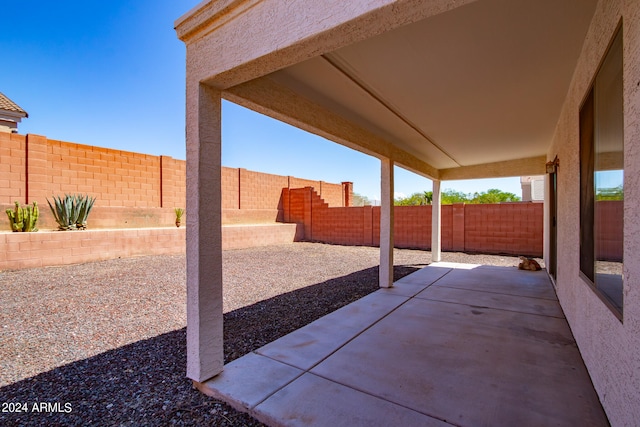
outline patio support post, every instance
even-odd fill
[[[393,287],[393,276],[394,220],[394,161],[385,157],[381,161],[381,202],[380,225],[380,254],[379,283],[380,287]]]
[[[432,205],[432,240],[431,244],[432,262],[437,262],[441,261],[441,199],[440,188],[441,180],[433,180]]]
[[[186,238],[187,290],[187,376],[197,382],[204,382],[223,371],[223,334],[221,200],[221,94],[219,90],[197,83],[187,81],[187,147],[186,158],[187,198],[186,217],[187,225]]]

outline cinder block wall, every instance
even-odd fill
[[[34,201],[45,204],[46,198],[67,193],[78,193],[89,194],[97,198],[96,207],[127,207],[148,208],[184,206],[184,196],[185,170],[184,161],[176,160],[166,156],[155,156],[53,140],[37,135],[22,135],[2,133],[0,137],[0,204],[8,205],[16,201],[27,203]]]
[[[282,210],[281,198],[282,188],[289,188],[289,177],[284,176],[260,173],[240,168],[238,169],[239,181],[239,209],[275,209]]]
[[[186,161],[175,159],[164,155],[160,157],[160,171],[161,185],[160,190],[161,200],[161,207],[169,208],[182,207],[186,206],[186,196],[185,192],[186,178]]]
[[[517,255],[542,256],[543,246],[543,203],[508,203],[504,204],[470,205],[459,204],[442,206],[441,215],[442,220],[441,241],[443,250]],[[285,218],[303,226],[304,239],[336,244],[353,245],[378,246],[380,233],[380,208],[371,206],[355,207],[331,207],[310,187],[289,190],[283,199],[288,201],[285,212]],[[396,206],[394,210],[394,246],[400,248],[431,249],[431,206]]]
[[[41,207],[41,228],[56,228],[45,199],[68,193],[82,193],[97,197],[91,219],[91,228],[124,228],[170,226],[174,219],[173,208],[185,206],[186,162],[166,156],[156,156],[47,139],[43,136],[0,133],[0,208],[5,209],[12,206],[14,201],[24,203],[38,202]],[[223,167],[222,172],[222,204],[224,224],[247,224],[283,221],[284,209],[282,197],[282,190],[309,185],[332,206],[349,206],[352,196],[352,183],[335,184],[298,178]]]
[[[26,137],[22,135],[3,132],[0,132],[0,205],[11,203],[16,200],[21,201],[26,201]]]
[[[0,233],[0,271],[57,265],[75,264],[124,257],[167,254],[184,254],[185,242],[185,228],[174,229],[164,228],[157,228],[126,230],[90,230],[79,232],[63,232],[43,231],[36,233]]]
[[[52,140],[42,136],[0,133],[0,207],[10,207],[15,199],[25,204],[37,199],[42,208],[41,228],[56,228],[45,200],[55,194],[86,193],[98,197],[91,219],[91,228],[120,228],[170,226],[173,222],[173,208],[185,206],[186,162],[165,156],[155,156]],[[305,239],[348,245],[379,245],[379,207],[349,208],[352,196],[352,183],[336,184],[257,172],[239,168],[222,167],[222,204],[224,224],[245,224],[279,222],[299,223],[304,229]],[[442,250],[542,255],[542,204],[527,203],[492,205],[446,205],[442,207]],[[431,249],[431,206],[410,206],[395,208],[394,234],[396,247]],[[612,241],[622,238],[622,227],[612,223],[604,223],[598,228]],[[613,253],[610,248],[620,248],[615,242],[598,249],[610,260],[621,258],[621,254]],[[599,205],[609,212],[620,208],[614,201]]]
[[[523,202],[521,203],[490,204],[480,205],[464,205],[464,246],[466,251],[476,252],[501,253],[542,256],[543,252],[543,204]]]
[[[52,194],[73,193],[93,194],[102,206],[135,207],[161,207],[163,203],[160,184],[161,172],[160,158],[155,156],[88,146],[52,140],[33,135],[27,135],[28,160],[28,200],[42,200]],[[46,153],[37,159],[39,165],[45,165],[45,171],[35,170],[32,153]]]
[[[240,209],[240,188],[239,169],[222,167],[221,176],[222,209]]]

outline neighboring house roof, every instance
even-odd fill
[[[28,113],[1,92],[0,93],[0,110],[4,110],[16,113],[23,117],[28,117]]]

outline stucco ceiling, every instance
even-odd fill
[[[596,0],[479,0],[472,3],[273,73],[270,78],[318,104],[345,117],[439,169],[451,168],[546,155],[585,35],[594,11]]]

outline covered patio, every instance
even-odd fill
[[[478,426],[509,425],[604,426],[608,423],[546,272],[526,272],[512,268],[441,262],[432,264],[396,282],[394,287],[380,290],[318,320],[227,365],[221,375],[200,385],[200,390],[252,415],[266,424],[275,426],[336,425]]]
[[[187,48],[186,108],[187,166],[187,376],[205,392],[214,384],[266,420],[287,420],[291,411],[305,423],[324,423],[337,414],[357,416],[356,406],[381,421],[385,406],[426,422],[450,422],[457,425],[519,424],[606,425],[600,402],[613,425],[633,425],[639,416],[640,293],[633,277],[640,277],[640,263],[624,263],[619,292],[624,293],[624,310],[612,311],[592,279],[595,262],[586,242],[596,229],[591,210],[595,190],[585,180],[594,175],[593,120],[581,110],[610,46],[618,46],[615,67],[616,95],[597,117],[616,117],[615,134],[621,148],[603,168],[619,170],[624,177],[624,257],[636,256],[640,223],[634,210],[640,203],[637,181],[639,120],[640,4],[625,0],[385,0],[357,1],[205,0],[176,22],[176,32]],[[307,328],[225,368],[223,352],[220,185],[222,98],[380,159],[380,292],[313,325],[313,339],[330,341],[327,347],[308,344]],[[431,261],[441,262],[440,185],[451,180],[546,174],[544,256],[548,274],[435,265],[393,286],[394,167],[398,166],[433,180]],[[327,393],[322,415],[290,398],[311,389]],[[353,405],[344,393],[371,404]],[[247,394],[245,379],[256,392]]]
[[[223,98],[380,159],[380,287],[392,287],[394,232],[394,167],[399,166],[433,180],[431,261],[441,261],[440,182],[447,180],[545,174],[546,149],[551,139],[596,0],[545,1],[541,2],[482,0],[412,2],[388,0],[368,2],[304,2],[297,5],[277,0],[225,1],[204,1],[176,22],[176,32],[187,48],[187,218],[189,353],[188,376],[196,381],[206,380],[222,372],[221,245],[221,102]],[[542,38],[539,29],[542,24],[546,30]]]

